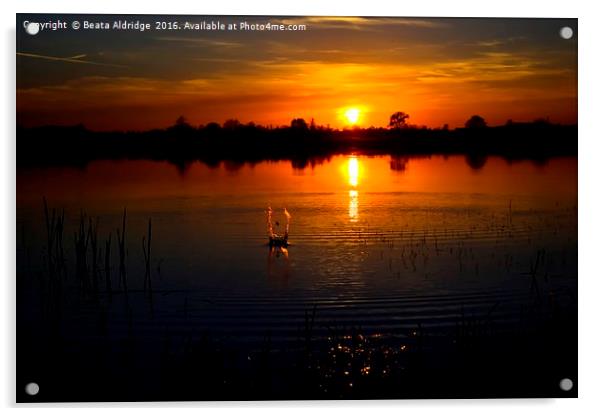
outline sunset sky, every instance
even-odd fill
[[[28,35],[22,29],[22,20],[49,20],[50,16],[19,15],[17,25],[17,121],[25,126],[81,123],[94,130],[162,128],[172,124],[182,114],[194,125],[233,118],[265,125],[282,125],[297,117],[338,128],[349,124],[344,115],[350,107],[359,110],[358,126],[386,126],[390,115],[397,110],[411,114],[408,123],[438,127],[448,123],[450,127],[461,126],[473,114],[481,114],[490,125],[503,124],[507,120],[526,121],[541,117],[560,123],[577,123],[577,23],[575,19],[477,19],[273,17],[177,17],[179,21],[263,22],[307,24],[307,30],[295,32],[250,32],[162,31],[130,32],[69,30]],[[56,16],[52,18],[112,21],[118,16]],[[570,40],[561,39],[559,29],[571,25],[576,35]],[[157,21],[153,16],[128,16],[129,20]]]

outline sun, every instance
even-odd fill
[[[344,113],[344,115],[349,124],[354,125],[358,122],[360,114],[360,110],[357,108],[348,108]]]

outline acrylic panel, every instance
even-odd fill
[[[577,397],[577,19],[474,18],[18,14],[16,40],[17,169],[16,173],[17,397],[18,402],[235,400]]]

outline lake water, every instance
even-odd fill
[[[568,304],[577,294],[577,159],[560,157],[540,164],[529,161],[509,162],[496,156],[477,161],[460,156],[403,157],[344,155],[297,170],[289,161],[248,164],[221,163],[213,168],[197,162],[182,169],[163,161],[96,161],[84,168],[47,168],[20,170],[17,176],[17,265],[20,275],[25,270],[43,271],[45,235],[42,196],[46,197],[50,206],[65,210],[67,271],[73,273],[73,232],[78,228],[80,212],[99,220],[99,240],[103,243],[112,233],[112,285],[117,288],[117,257],[115,231],[120,225],[124,207],[127,211],[128,282],[133,317],[125,318],[119,301],[107,306],[108,333],[117,338],[133,326],[138,336],[153,339],[156,334],[204,331],[242,343],[262,342],[268,333],[274,343],[296,340],[309,312],[315,307],[315,337],[326,337],[333,323],[341,327],[359,326],[370,336],[404,342],[417,326],[433,335],[450,333],[465,313],[495,320],[497,330],[515,329],[523,309],[537,297],[554,296],[560,304]],[[270,205],[281,230],[284,226],[284,207],[292,214],[288,250],[267,247],[266,208]],[[143,289],[144,263],[141,243],[150,217],[152,221],[152,283],[155,294],[151,313]],[[69,332],[77,338],[97,339],[85,308],[80,305],[67,312]]]

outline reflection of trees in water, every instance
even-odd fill
[[[513,158],[505,157],[504,159],[509,166],[513,165],[515,163],[521,163],[527,161],[537,167],[544,167],[548,165],[550,160],[551,159],[546,157],[530,158]]]
[[[178,161],[172,161],[177,170],[179,175],[181,176],[185,176],[188,172],[189,171],[192,164],[192,161],[186,161],[180,160]]]
[[[307,168],[314,168],[317,166],[330,161],[330,157],[320,157],[316,158],[298,158],[290,161],[295,175],[303,175]],[[235,173],[245,166],[253,167],[258,163],[254,162],[249,162],[228,160],[224,161],[209,161],[205,160],[201,162],[213,169],[219,168],[220,166],[230,173]],[[430,155],[410,156],[401,156],[391,155],[390,160],[390,170],[401,173],[407,170],[410,159],[423,158],[430,158]],[[485,154],[475,153],[470,153],[465,155],[465,162],[473,170],[481,170],[487,163],[489,156]],[[545,167],[549,162],[549,157],[518,157],[514,158],[504,157],[505,161],[510,164],[527,160],[539,167]],[[188,161],[182,162],[176,164],[179,173],[183,175],[187,173],[193,163]],[[444,154],[443,159],[447,161],[450,155]]]
[[[321,157],[298,158],[300,157],[291,159],[291,163],[293,170],[298,171],[302,171],[308,167],[314,168],[315,166],[320,165],[326,162],[330,161],[330,156],[323,156],[325,157],[319,156]],[[299,173],[301,172],[296,172]]]
[[[390,164],[390,169],[397,172],[405,172],[409,159],[408,157],[392,156],[391,155]]]
[[[488,156],[480,154],[469,154],[465,156],[465,160],[468,166],[474,170],[479,170],[483,168],[487,162]]]
[[[228,173],[236,173],[245,166],[254,167],[257,163],[253,161],[229,160],[222,161],[218,160],[207,159],[200,162],[212,169],[224,168]],[[317,157],[315,158],[299,158],[290,160],[293,170],[296,175],[303,175],[307,168],[314,168],[317,166],[330,161],[330,157]],[[399,173],[403,173],[407,170],[410,159],[429,157],[431,155],[410,156],[403,156],[391,155],[389,163],[391,170]],[[472,169],[477,171],[482,169],[486,165],[489,156],[484,154],[476,153],[470,153],[465,155],[465,163]],[[537,167],[545,167],[549,162],[549,157],[502,157],[509,165],[527,160]],[[179,161],[172,161],[178,171],[179,174],[183,176],[187,174],[193,164],[198,162],[181,160]],[[444,154],[442,156],[444,160],[448,160],[450,155]]]
[[[223,165],[226,171],[231,172],[236,172],[242,168],[246,163],[243,161],[225,160],[227,161],[224,161]]]
[[[533,164],[539,167],[542,167],[547,165],[549,161],[549,159],[547,158],[533,158],[532,161]]]
[[[307,159],[293,159],[291,162],[292,166],[294,170],[301,171],[305,169],[309,164],[309,160]]]

